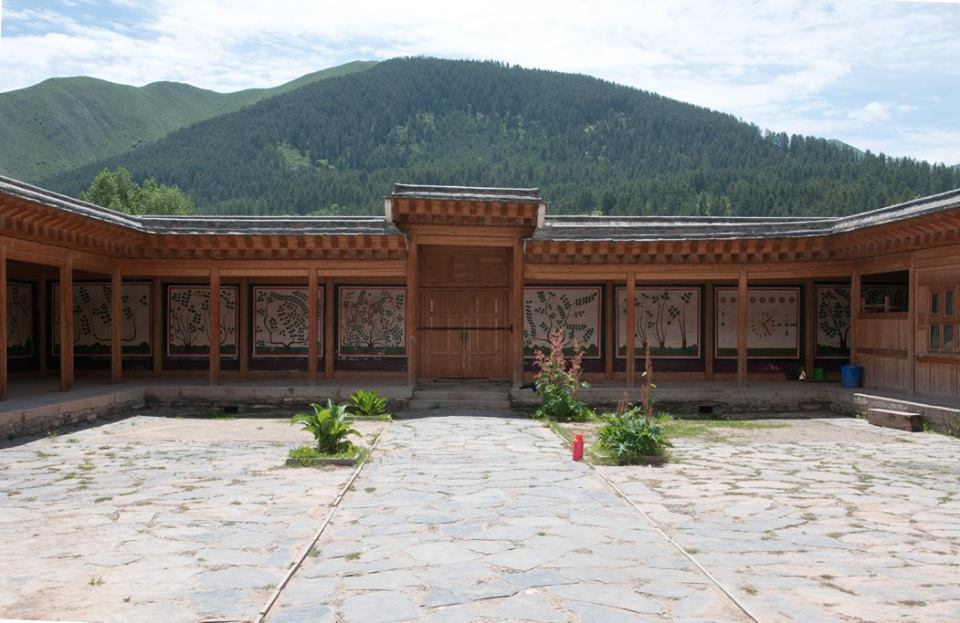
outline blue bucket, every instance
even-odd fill
[[[863,378],[863,367],[859,365],[849,364],[841,365],[841,373],[842,387],[847,388],[857,388],[861,387]]]

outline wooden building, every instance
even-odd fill
[[[0,180],[0,395],[19,380],[58,375],[62,390],[70,390],[77,376],[100,375],[118,383],[130,377],[204,377],[214,384],[233,379],[292,377],[311,384],[322,378],[403,379],[412,386],[433,379],[492,379],[519,385],[532,375],[531,356],[557,326],[584,348],[587,375],[598,382],[635,385],[645,344],[650,343],[660,381],[786,379],[819,372],[834,378],[841,364],[851,360],[865,367],[865,385],[915,395],[958,396],[960,385],[960,189],[850,217],[781,218],[551,216],[537,189],[439,187],[398,184],[384,202],[384,217],[140,217],[121,214],[5,178]]]

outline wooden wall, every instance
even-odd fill
[[[858,357],[857,362],[864,367],[864,387],[868,388],[910,391],[910,364],[909,355],[912,326],[907,313],[889,314],[884,315],[860,313],[855,324],[855,342],[857,346]]]

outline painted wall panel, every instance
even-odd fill
[[[405,312],[406,288],[400,287],[340,286],[338,290],[339,307],[338,356],[344,358],[390,357],[404,357],[406,345],[405,334]]]
[[[112,286],[110,282],[84,282],[73,284],[74,346],[74,356],[90,356],[109,357],[111,348],[111,298]],[[121,287],[121,305],[122,319],[121,324],[122,352],[123,356],[149,356],[152,352],[150,324],[151,314],[151,288],[149,284],[129,283]],[[51,306],[52,330],[51,351],[54,356],[59,356],[61,340],[60,331],[60,284],[55,282],[52,286]]]
[[[799,315],[800,289],[796,287],[778,288],[758,288],[748,289],[747,346],[748,358],[754,359],[775,358],[780,359],[799,358]],[[721,358],[737,358],[738,304],[739,293],[737,288],[719,287],[715,289],[716,305],[716,357]]]
[[[31,283],[7,282],[7,358],[31,358],[34,354],[35,339],[34,334],[34,290]]]
[[[851,306],[850,301],[851,291],[850,286],[819,285],[816,288],[817,337],[816,344],[816,356],[822,358],[850,358],[849,338],[851,323]]]
[[[523,348],[525,357],[533,357],[537,349],[550,350],[550,334],[557,329],[565,329],[565,349],[572,353],[574,342],[578,343],[583,350],[584,358],[597,360],[600,356],[601,287],[525,287],[523,303],[524,309]]]
[[[308,355],[308,321],[309,317],[308,288],[291,286],[256,286],[252,288],[253,312],[253,349],[252,353],[254,357],[302,357]],[[324,319],[323,314],[323,288],[318,290],[318,354],[322,352]]]
[[[209,346],[211,342],[209,321],[210,297],[210,290],[208,286],[178,286],[172,285],[167,287],[167,356],[181,358],[205,357],[209,355]],[[220,297],[220,329],[218,338],[220,343],[221,357],[237,357],[238,286],[221,286]]]
[[[635,302],[635,344],[637,357],[643,357],[648,340],[650,343],[652,357],[661,358],[696,359],[700,357],[700,289],[675,287],[652,288],[642,287],[636,289]],[[617,324],[617,357],[625,358],[627,327],[626,288],[617,288],[616,310]]]

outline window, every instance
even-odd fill
[[[958,311],[957,299],[960,298],[960,288],[954,287],[936,287],[930,289],[929,298],[930,309],[929,332],[929,353],[948,353],[953,354],[960,353],[960,315]]]

